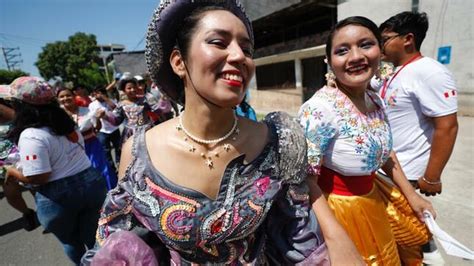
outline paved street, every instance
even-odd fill
[[[473,188],[474,166],[474,117],[459,117],[460,129],[454,152],[443,175],[443,194],[433,199],[433,203],[438,213],[438,223],[440,227],[469,248],[474,249],[474,193]],[[21,216],[10,207],[3,198],[0,202],[0,265],[72,265],[65,256],[58,241],[50,234],[43,235],[41,227],[31,232],[27,232],[19,227],[18,222],[12,222]],[[474,265],[473,261],[465,261],[455,257],[444,256],[448,265]],[[31,195],[26,191],[23,195],[27,198],[29,204],[34,204]],[[8,234],[4,231],[14,231]]]

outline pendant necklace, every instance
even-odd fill
[[[190,144],[189,139],[201,145],[218,144],[227,140],[232,136],[231,140],[235,141],[240,132],[238,128],[238,118],[234,113],[234,122],[232,128],[223,136],[219,138],[215,139],[208,140],[199,138],[190,133],[183,125],[183,113],[179,117],[179,121],[176,129],[183,132],[185,136],[183,140],[189,144],[188,151],[194,154],[197,150],[196,148],[191,142]],[[215,147],[212,152],[201,152],[199,156],[204,159],[205,163],[209,169],[214,169],[214,163],[213,158],[219,158],[219,151],[221,147]],[[232,147],[229,143],[224,143],[222,145],[222,150],[229,153]]]

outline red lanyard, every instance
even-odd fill
[[[401,66],[401,68],[392,76],[388,82],[386,81],[388,80],[384,80],[383,86],[381,90],[381,98],[384,99],[385,97],[386,91],[390,85],[391,83],[399,73],[405,67],[409,64],[421,57],[423,56],[419,52],[416,54]]]

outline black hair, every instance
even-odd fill
[[[248,113],[248,112],[251,107],[245,100],[245,98],[239,105],[239,106],[241,109],[243,113]]]
[[[50,103],[45,105],[34,105],[16,100],[13,103],[13,107],[15,111],[15,117],[13,121],[13,127],[8,136],[11,141],[18,143],[20,135],[26,128],[37,128],[46,127],[50,128],[55,135],[62,136],[66,136],[74,131],[76,125],[72,118],[62,109],[56,101]]]
[[[331,60],[332,41],[336,32],[340,29],[346,26],[351,25],[356,25],[364,27],[370,30],[374,35],[378,42],[379,47],[383,46],[382,45],[382,39],[380,31],[376,24],[368,18],[360,16],[353,16],[342,20],[337,23],[331,30],[326,42],[326,54],[328,62],[332,61]]]
[[[71,90],[71,91],[75,91],[82,88],[82,89],[86,88],[81,84],[78,84],[74,86]]]
[[[136,87],[137,83],[137,80],[134,78],[126,78],[121,80],[120,79],[119,90],[124,91],[125,88],[127,83],[133,83]]]
[[[74,94],[73,90],[70,89],[65,87],[61,87],[57,89],[56,96],[58,98],[60,93],[63,91],[67,91],[66,90],[70,92],[74,95]]]
[[[199,7],[193,10],[188,16],[184,18],[181,24],[178,29],[176,36],[176,48],[178,48],[184,60],[187,58],[188,53],[191,42],[191,38],[195,32],[200,21],[203,17],[205,13],[209,11],[220,10],[226,10],[224,7],[211,5],[212,6],[207,6]]]
[[[105,95],[107,95],[107,91],[103,85],[98,85],[94,87],[93,91],[95,92],[99,92]]]
[[[220,10],[228,10],[221,6],[211,5],[209,6],[205,6],[199,7],[193,10],[188,16],[184,18],[177,30],[175,48],[178,49],[184,62],[186,63],[188,56],[189,48],[191,44],[191,39],[198,27],[199,22],[203,17],[205,13],[209,11]],[[181,102],[185,104],[185,99],[184,86],[183,82],[177,74],[173,73],[174,78],[176,86],[178,86],[177,90],[181,92],[181,94],[179,97]]]
[[[406,11],[391,17],[387,20],[381,24],[379,28],[381,32],[386,30],[395,32],[401,35],[405,35],[411,33],[414,35],[415,42],[415,46],[418,51],[420,50],[422,43],[426,35],[429,25],[427,14],[424,12],[420,13],[416,12],[412,12]]]

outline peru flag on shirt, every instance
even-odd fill
[[[37,160],[38,158],[39,157],[35,154],[31,154],[33,155],[26,155],[26,156],[25,160],[29,161],[30,160]]]

